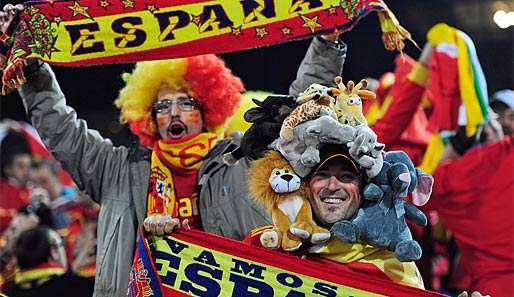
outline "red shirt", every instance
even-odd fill
[[[447,228],[453,232],[461,255],[460,262],[455,275],[455,281],[458,288],[476,290],[485,295],[498,296],[511,296],[514,291],[514,135],[495,143],[469,151],[466,155],[457,160],[441,164],[433,174],[435,180],[432,196],[424,210],[437,210],[442,218]]]
[[[10,222],[16,214],[18,209],[22,206],[29,204],[29,198],[30,190],[27,186],[21,187],[17,186],[5,179],[0,180],[0,234],[4,232],[7,228],[9,226]]]
[[[415,165],[421,164],[425,150],[429,140],[430,135],[427,131],[428,120],[420,103],[426,88],[418,80],[420,73],[424,71],[423,66],[419,65],[410,57],[405,55],[402,57],[398,57],[396,61],[395,82],[391,90],[392,99],[391,103],[383,117],[376,122],[372,128],[378,137],[378,141],[385,144],[388,151],[397,150],[402,150],[406,152],[412,160]]]

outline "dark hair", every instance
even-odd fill
[[[51,244],[50,239],[49,228],[45,227],[38,227],[24,231],[20,234],[15,243],[14,250],[19,269],[27,269],[35,267],[43,263],[47,262],[50,256]]]
[[[49,169],[53,176],[58,177],[60,168],[58,163],[55,161],[47,159],[42,159],[38,160],[34,160],[31,165],[31,166],[33,169],[37,169],[45,167]]]
[[[31,155],[30,147],[26,139],[21,133],[11,131],[2,139],[0,146],[0,171],[2,179],[6,177],[5,169],[13,165],[14,160],[16,155],[24,154]]]
[[[497,113],[501,113],[511,108],[506,104],[503,102],[499,100],[493,100],[492,102],[491,100],[490,106],[493,110],[493,111]]]

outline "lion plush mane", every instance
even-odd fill
[[[250,192],[255,199],[264,205],[270,210],[275,228],[262,234],[260,239],[263,246],[270,248],[278,248],[280,245],[284,250],[289,251],[297,250],[302,244],[302,239],[308,239],[315,244],[326,241],[330,238],[330,232],[323,228],[317,226],[312,217],[312,212],[309,201],[310,191],[306,183],[301,180],[299,176],[295,174],[290,164],[278,151],[270,150],[261,158],[252,162],[249,174],[249,186]]]
[[[271,150],[266,153],[263,158],[258,159],[252,162],[249,174],[249,189],[254,199],[263,204],[266,208],[271,210],[274,207],[284,198],[284,193],[278,193],[274,191],[269,182],[270,175],[274,169],[286,169],[294,174],[294,172],[288,161],[277,151]],[[308,199],[310,192],[304,183],[301,183],[300,188],[294,193]]]

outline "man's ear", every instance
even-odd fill
[[[254,123],[258,121],[267,117],[266,113],[264,112],[263,108],[257,107],[253,108],[252,108],[245,112],[244,117],[245,121],[246,121],[250,123]]]

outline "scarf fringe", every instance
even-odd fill
[[[3,71],[2,86],[2,95],[6,95],[15,90],[26,82],[26,78],[23,71],[25,59],[21,58],[16,58],[13,62],[8,65]]]
[[[405,45],[404,40],[406,39],[413,43],[415,47],[421,50],[417,43],[413,40],[411,35],[409,31],[402,26],[400,24],[393,12],[387,8],[383,11],[378,12],[379,21],[382,32],[382,38],[384,45],[386,49],[391,51],[398,50],[401,54]]]

